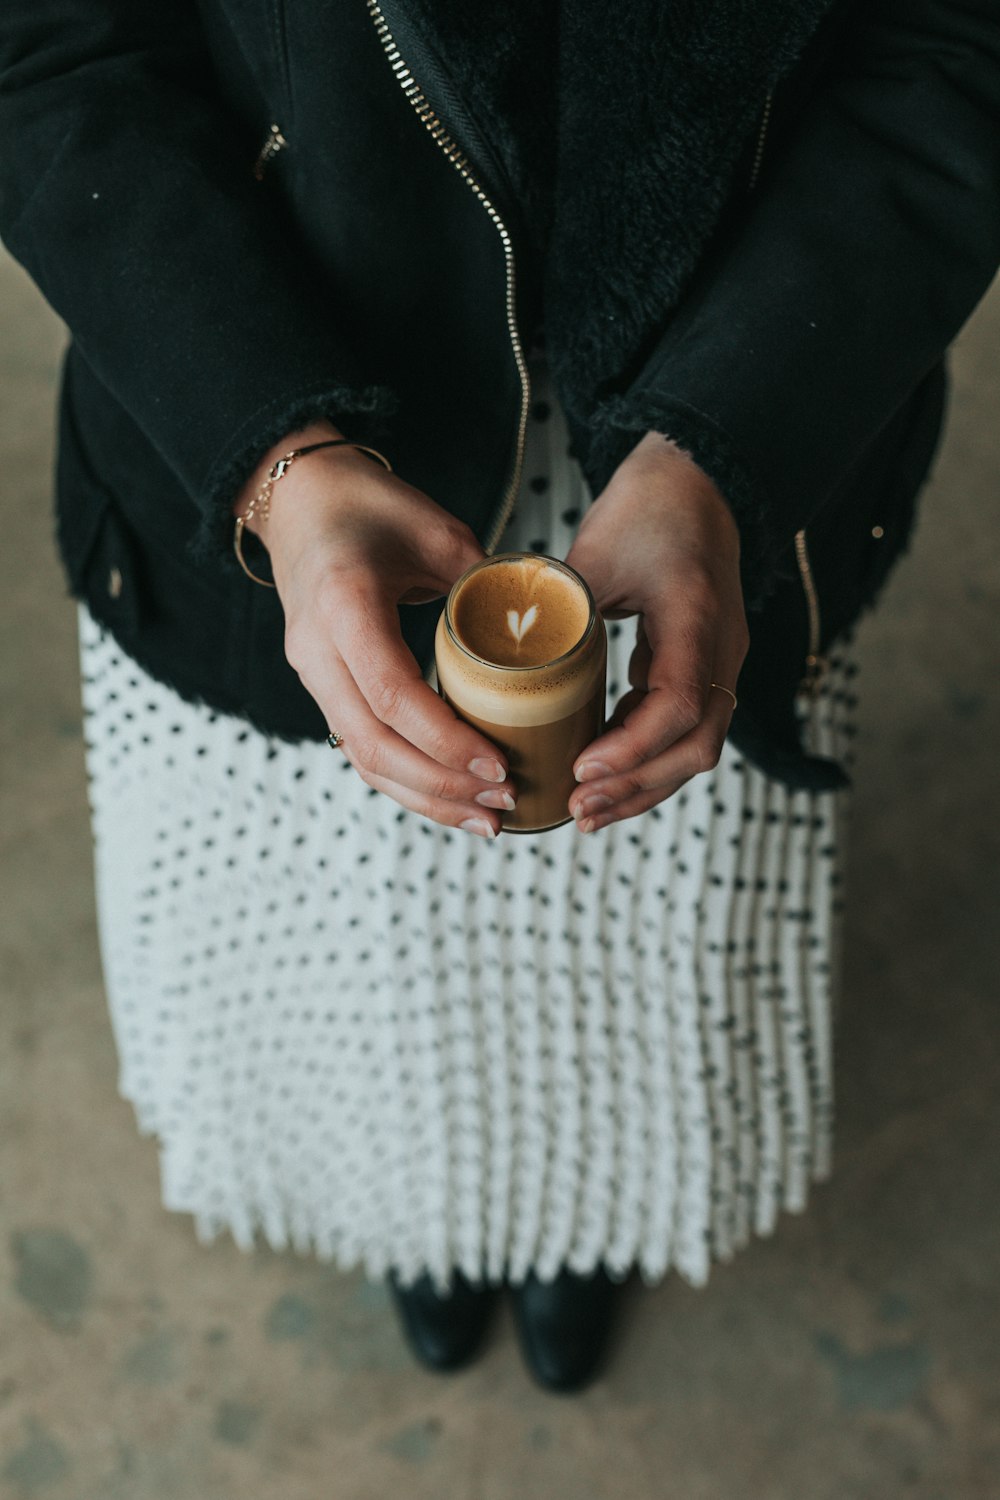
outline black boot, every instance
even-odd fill
[[[449,1294],[442,1295],[437,1292],[432,1278],[425,1274],[409,1287],[403,1287],[393,1272],[388,1280],[408,1344],[418,1360],[428,1368],[439,1371],[455,1370],[470,1362],[480,1348],[496,1298],[495,1288],[470,1283],[457,1269],[453,1273]]]
[[[593,1276],[580,1276],[563,1268],[552,1282],[541,1282],[532,1272],[523,1284],[511,1288],[516,1329],[525,1361],[536,1382],[549,1391],[568,1393],[580,1390],[596,1376],[609,1343],[617,1286],[600,1267]]]

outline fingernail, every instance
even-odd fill
[[[476,795],[474,800],[481,805],[500,810],[513,811],[516,805],[515,800],[507,790],[488,790]]]
[[[613,770],[607,764],[597,760],[590,760],[581,764],[575,773],[576,782],[585,782],[605,776],[614,774]]]
[[[586,818],[578,823],[578,828],[581,833],[588,834],[594,831],[595,823],[592,818]]]
[[[506,772],[500,764],[495,759],[484,757],[477,757],[470,762],[468,768],[471,773],[482,779],[495,782],[503,782],[506,778]]]
[[[579,816],[585,818],[602,810],[612,805],[613,799],[605,794],[594,794],[583,799],[578,808]]]
[[[484,819],[476,818],[470,818],[461,822],[459,826],[465,831],[479,836],[491,841],[495,840],[496,835],[491,824]]]

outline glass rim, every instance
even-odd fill
[[[567,563],[546,554],[522,551],[515,551],[490,556],[472,565],[452,585],[445,602],[444,617],[448,637],[467,658],[496,672],[515,673],[543,671],[565,662],[583,647],[595,631],[599,615],[593,595],[585,579]],[[588,603],[588,620],[583,633],[565,652],[546,661],[529,666],[505,665],[478,655],[463,642],[455,629],[451,612],[452,600],[465,582],[472,574],[491,565],[522,559],[540,559],[563,572],[583,590]]]

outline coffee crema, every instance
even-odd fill
[[[603,730],[607,634],[585,582],[565,564],[533,554],[505,554],[478,564],[456,583],[438,623],[435,647],[439,688],[455,711],[506,752],[519,797],[515,811],[503,815],[502,826],[511,831],[536,832],[568,821],[568,799],[575,785],[571,769],[577,754]]]
[[[572,650],[584,636],[590,617],[590,601],[576,580],[546,558],[530,555],[526,557],[503,557],[480,569],[457,588],[450,605],[452,627],[462,644],[472,653],[496,666],[525,668],[538,667],[551,662]]]

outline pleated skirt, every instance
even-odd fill
[[[158,1140],[164,1206],[191,1215],[202,1240],[228,1231],[247,1250],[258,1240],[407,1281],[427,1271],[444,1287],[454,1267],[495,1281],[605,1266],[618,1277],[635,1268],[652,1284],[673,1269],[694,1286],[787,1211],[799,1212],[832,1163],[833,1047],[844,794],[790,792],[726,747],[720,765],[645,815],[583,837],[574,827],[488,842],[430,823],[364,786],[345,759],[322,744],[285,744],[176,694],[141,670],[84,610],[80,614],[83,692],[102,957],[123,1093],[143,1130]],[[522,488],[502,547],[565,555],[590,496],[568,448],[562,416],[539,371]],[[854,664],[841,652],[819,696],[801,708],[814,749],[850,761]],[[634,621],[610,624],[608,711],[626,689]]]

